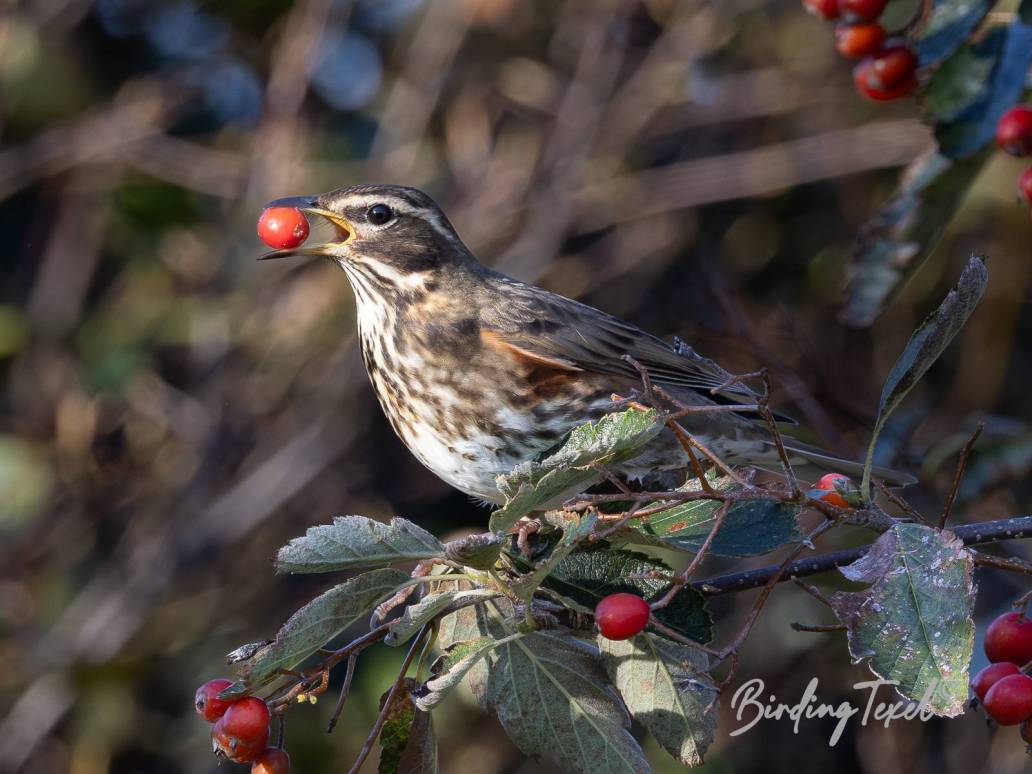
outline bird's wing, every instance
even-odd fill
[[[734,377],[713,361],[696,353],[689,347],[679,342],[676,347],[623,321],[594,308],[516,281],[507,281],[503,286],[504,302],[492,308],[487,318],[481,320],[482,329],[510,347],[559,367],[575,370],[639,378],[639,371],[622,357],[628,354],[647,370],[652,380],[659,385],[693,389],[718,402],[752,403],[760,396],[741,382],[727,383]]]

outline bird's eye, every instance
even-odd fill
[[[369,208],[366,215],[368,222],[376,226],[380,226],[384,225],[393,219],[394,215],[393,211],[387,204],[376,204]]]

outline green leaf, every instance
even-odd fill
[[[758,497],[737,501],[731,506],[709,549],[710,553],[725,556],[752,556],[766,553],[786,543],[798,540],[801,536],[796,519],[800,507],[767,497]],[[702,548],[723,503],[712,500],[698,500],[685,503],[647,518],[639,527],[644,533],[662,538],[665,543],[678,549],[696,552]]]
[[[873,672],[884,679],[898,681],[897,690],[906,698],[925,701],[929,709],[944,717],[962,714],[968,693],[967,672],[974,642],[974,626],[971,616],[974,598],[973,558],[952,533],[917,524],[897,524],[876,541],[866,555],[852,564],[838,569],[849,580],[873,584],[862,592],[839,592],[830,597],[834,611],[846,626],[850,652],[855,660],[867,659]]]
[[[512,640],[525,636],[521,631],[499,639],[484,637],[471,641],[458,642],[449,647],[446,651],[434,664],[432,668],[433,676],[414,694],[414,700],[417,706],[428,711],[437,706],[490,651],[501,644],[505,644]]]
[[[437,747],[430,714],[415,706],[411,694],[416,682],[410,678],[406,678],[396,693],[386,717],[379,739],[381,751],[377,774],[434,774],[438,769]],[[381,698],[381,705],[387,700],[388,691]]]
[[[641,553],[602,547],[573,553],[561,561],[552,574],[544,581],[543,586],[589,611],[593,611],[599,601],[610,594],[620,592],[636,593],[651,602],[661,596],[670,588],[669,583],[657,579],[628,577],[656,571],[669,574],[670,570],[663,562]],[[700,593],[686,586],[673,599],[670,604],[653,614],[663,624],[699,642],[708,642],[712,636],[712,621],[705,607],[705,600]]]
[[[305,536],[295,539],[278,551],[275,561],[277,571],[293,573],[321,573],[407,560],[432,558],[443,555],[444,547],[432,534],[405,519],[397,518],[386,524],[361,516],[344,516],[335,518],[332,524],[315,526],[308,529]]]
[[[506,499],[505,505],[492,513],[489,528],[496,532],[509,528],[520,518],[533,511],[558,506],[564,498],[600,480],[602,476],[593,466],[615,464],[635,457],[641,448],[661,432],[664,424],[654,410],[631,409],[607,415],[596,422],[582,425],[574,429],[558,449],[541,460],[526,462],[516,467],[512,472],[497,478],[499,488]]]
[[[968,190],[991,153],[987,150],[961,161],[955,161],[937,153],[930,153],[917,159],[908,167],[894,196],[861,229],[857,239],[845,306],[840,316],[843,323],[853,327],[867,327],[871,325],[908,276],[931,255]]]
[[[402,615],[391,622],[388,633],[383,640],[386,645],[395,646],[402,644],[416,634],[425,623],[446,612],[470,605],[476,604],[500,596],[500,592],[493,589],[474,588],[450,590],[429,594],[417,603],[406,607]]]
[[[651,633],[642,633],[629,640],[619,641],[599,637],[598,642],[606,670],[635,720],[641,723],[667,752],[686,766],[697,766],[703,762],[703,756],[713,740],[717,724],[716,714],[718,691],[707,674],[707,657],[699,650]]]
[[[983,39],[959,49],[934,72],[924,87],[922,95],[922,108],[935,122],[945,122],[953,120],[966,108],[980,99],[997,64],[1007,36],[1005,27],[995,27],[988,31]]]
[[[999,119],[1007,110],[1020,101],[1032,59],[1032,26],[1015,21],[1003,29],[1004,38],[991,73],[980,89],[980,96],[951,120],[936,127],[936,137],[942,154],[951,158],[963,158],[975,153],[992,142]]]
[[[583,540],[591,533],[597,521],[597,517],[593,512],[559,517],[551,521],[562,525],[563,535],[552,548],[548,555],[529,571],[519,577],[511,583],[511,588],[521,599],[529,600],[545,578],[552,573],[561,561]],[[523,562],[522,557],[512,557],[520,566]]]
[[[247,686],[253,688],[276,676],[278,670],[294,667],[354,623],[368,616],[373,609],[411,581],[408,574],[395,569],[383,568],[356,576],[330,589],[294,613],[277,633],[275,640],[260,647],[247,659],[240,662],[238,669]]]
[[[485,707],[495,713],[512,741],[527,755],[546,755],[554,759],[564,771],[583,774],[627,774],[650,771],[642,750],[628,731],[629,719],[602,668],[597,650],[562,632],[550,630],[533,632],[500,644],[488,654],[488,675],[482,698]]]
[[[866,457],[861,488],[864,499],[869,499],[871,466],[878,437],[888,417],[945,349],[964,325],[980,299],[988,282],[988,273],[984,258],[975,256],[970,259],[955,287],[932,314],[927,317],[913,334],[886,379],[879,403],[879,411]]]
[[[921,68],[936,63],[947,58],[965,43],[984,18],[994,3],[989,0],[933,0],[931,13],[923,20],[920,29],[912,36]]]

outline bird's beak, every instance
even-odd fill
[[[337,213],[318,207],[318,197],[304,196],[296,196],[277,199],[267,203],[266,208],[275,207],[289,207],[297,209],[308,215],[318,215],[329,221],[336,229],[338,233],[338,239],[333,242],[275,250],[261,255],[258,260],[265,260],[296,256],[330,256],[329,247],[347,242],[355,234],[355,229],[349,221]]]

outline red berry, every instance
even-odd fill
[[[1024,674],[1016,674],[1001,678],[987,692],[983,701],[986,712],[1000,725],[1016,725],[1032,717],[1032,678]]]
[[[1020,176],[1018,183],[1019,192],[1026,202],[1032,204],[1032,167],[1030,167]]]
[[[602,636],[614,640],[623,640],[631,638],[643,630],[648,623],[650,608],[647,602],[639,596],[629,593],[616,593],[603,598],[595,608],[595,621]]]
[[[916,54],[902,41],[896,40],[889,43],[879,52],[873,56],[872,71],[872,78],[874,83],[887,90],[913,78],[918,62]]]
[[[877,60],[874,56],[861,61],[854,70],[854,82],[857,89],[863,96],[875,101],[888,101],[898,99],[909,95],[917,88],[917,81],[913,74],[901,81],[891,86],[885,86],[875,73],[874,66]]]
[[[215,679],[207,682],[198,688],[195,694],[195,707],[198,715],[209,722],[213,723],[221,717],[232,702],[224,700],[218,698],[218,694],[231,685],[232,681],[225,679]]]
[[[996,130],[996,141],[998,146],[1010,155],[1021,157],[1032,154],[1032,107],[1020,105],[1011,108],[999,119]]]
[[[213,751],[237,763],[251,762],[266,748],[269,732],[270,712],[265,702],[255,697],[247,697],[232,704],[214,726],[212,732]]]
[[[1012,662],[998,662],[990,665],[982,669],[971,681],[971,690],[979,700],[984,700],[987,691],[999,680],[1010,675],[1020,673],[1020,668]]]
[[[835,45],[839,53],[849,58],[861,58],[873,54],[879,50],[885,39],[885,30],[879,23],[842,24],[835,29]]]
[[[1011,612],[1000,616],[991,623],[986,632],[984,643],[985,652],[991,663],[1009,661],[1022,666],[1032,660],[1032,620],[1017,612]]]
[[[833,20],[839,17],[840,13],[839,0],[803,0],[803,6],[810,14],[819,15],[828,20]]]
[[[848,17],[853,17],[865,21],[873,21],[879,17],[887,4],[888,0],[840,0],[840,4],[841,12]]]
[[[290,759],[288,754],[283,750],[279,748],[268,748],[253,760],[251,774],[288,774],[290,767]]]
[[[830,473],[821,477],[815,486],[817,490],[827,491],[829,493],[819,498],[824,501],[840,507],[849,507],[849,503],[845,499],[837,490],[835,482],[840,481],[845,484],[849,484],[849,478],[845,475],[834,473]]]
[[[257,228],[258,234],[261,240],[271,247],[279,249],[287,249],[296,247],[303,243],[309,234],[309,224],[304,214],[298,209],[287,207],[272,207],[264,210],[259,218]]]

